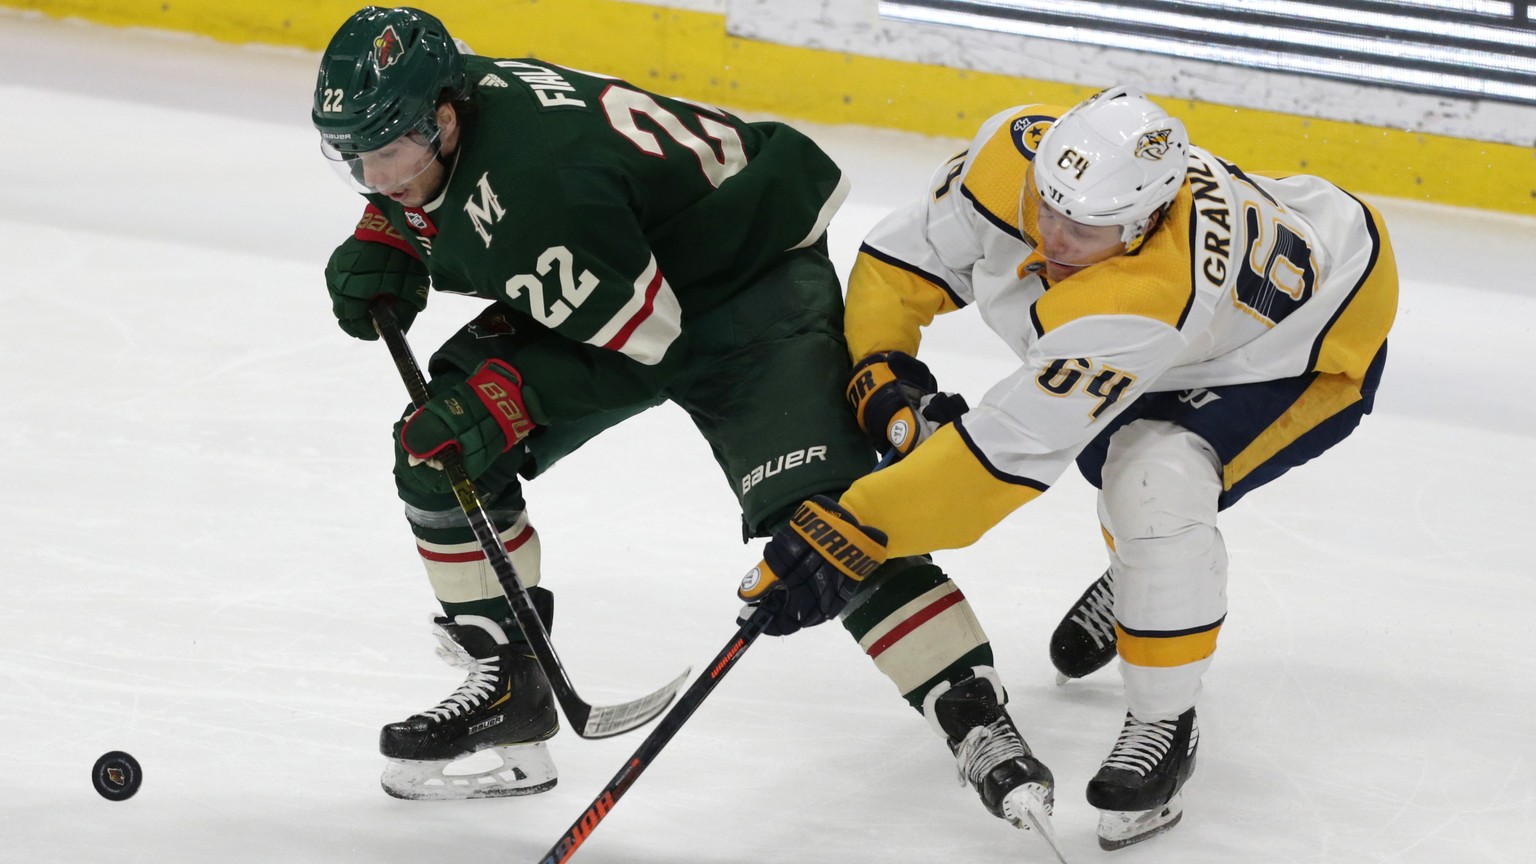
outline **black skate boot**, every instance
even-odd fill
[[[1111,752],[1087,788],[1087,802],[1100,810],[1099,842],[1102,849],[1113,850],[1142,841],[1172,828],[1182,817],[1182,787],[1194,770],[1199,735],[1195,709],[1191,708],[1173,719],[1147,723],[1127,713],[1122,731]]]
[[[1054,802],[1054,779],[1049,769],[1033,756],[1002,704],[1003,691],[993,669],[979,666],[957,683],[937,686],[924,700],[924,713],[932,726],[944,737],[955,757],[962,784],[968,782],[977,792],[989,812],[1021,828],[1037,830],[1053,847],[1057,846],[1049,818]]]
[[[381,729],[380,750],[389,760],[381,781],[386,792],[394,797],[417,800],[461,799],[534,794],[554,787],[557,775],[544,743],[559,731],[558,717],[547,680],[524,642],[509,642],[502,625],[482,616],[461,615],[456,618],[435,618],[436,634],[442,646],[437,651],[450,664],[469,670],[467,680],[439,705]],[[499,764],[478,769],[446,771],[454,761],[487,750]]]
[[[1095,580],[1071,608],[1052,634],[1050,646],[1050,658],[1058,673],[1057,683],[1062,684],[1071,679],[1084,677],[1102,668],[1116,657],[1117,641],[1113,611],[1114,595],[1114,581],[1109,569],[1102,576]]]

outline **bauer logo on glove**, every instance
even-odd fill
[[[494,358],[483,362],[466,381],[456,384],[408,415],[397,427],[398,454],[396,476],[411,487],[427,493],[448,491],[448,480],[441,475],[443,451],[456,449],[470,478],[478,478],[501,456],[533,432],[536,426],[525,403],[522,374],[508,362]],[[417,467],[425,465],[438,471]]]

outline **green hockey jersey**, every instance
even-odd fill
[[[616,79],[532,60],[469,57],[468,109],[460,112],[463,129],[442,194],[422,208],[406,208],[382,195],[367,195],[428,264],[434,289],[498,300],[564,338],[621,354],[635,363],[654,367],[678,341],[691,317],[727,301],[792,250],[817,243],[846,191],[846,181],[833,161],[802,133],[777,122],[748,122],[709,106],[653,94]]]

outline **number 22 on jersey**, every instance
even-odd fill
[[[702,114],[695,114],[698,124],[720,149],[693,132],[649,94],[620,87],[611,87],[603,93],[602,105],[612,127],[646,153],[660,157],[666,155],[657,134],[640,128],[635,119],[640,116],[646,117],[669,138],[692,153],[706,179],[715,188],[747,164],[745,149],[735,128]],[[537,261],[536,274],[520,274],[506,281],[506,292],[512,299],[527,291],[532,316],[545,327],[556,328],[591,295],[599,280],[588,270],[577,271],[572,253],[565,246],[554,246],[544,251]],[[554,270],[560,296],[547,302],[545,278]]]

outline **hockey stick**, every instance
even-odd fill
[[[495,527],[456,449],[448,448],[438,457],[470,526],[511,605],[514,616],[567,719],[582,738],[600,738],[614,736],[645,724],[665,710],[685,682],[691,669],[657,691],[639,699],[617,705],[594,706],[579,698],[550,640],[549,635],[515,569]],[[427,382],[397,321],[390,298],[380,298],[369,309],[376,330],[386,344],[414,405],[419,409],[430,399]]]
[[[702,674],[679,699],[676,704],[651,732],[604,789],[560,839],[540,860],[538,864],[565,864],[667,744],[771,621],[781,604],[768,603],[765,599],[710,663],[707,674]]]

